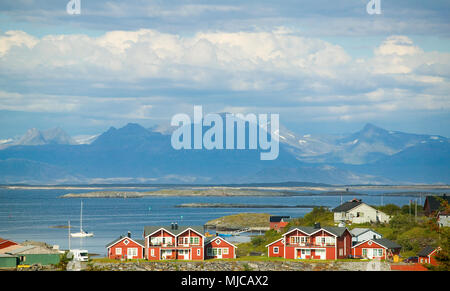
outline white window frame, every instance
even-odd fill
[[[136,248],[127,248],[127,257],[130,258],[137,256],[138,256],[138,249]]]
[[[189,241],[190,245],[200,245],[200,238],[197,236],[192,236]]]
[[[115,254],[118,255],[122,255],[122,249],[120,248],[115,248]]]
[[[275,254],[279,254],[279,247],[273,247],[273,253]]]
[[[155,249],[152,248],[150,254],[151,252],[151,256],[154,257],[155,257]]]
[[[228,248],[223,248],[222,254],[224,255],[228,255],[229,251],[228,253]]]

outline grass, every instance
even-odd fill
[[[269,227],[270,224],[269,221],[270,214],[262,213],[241,213],[237,214],[226,216],[206,222],[207,225],[214,225],[219,228],[223,227],[224,228],[234,228],[238,229],[248,227]]]

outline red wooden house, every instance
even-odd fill
[[[270,225],[270,229],[275,230],[279,232],[283,228],[287,226],[289,222],[290,218],[290,216],[270,216],[269,221]]]
[[[106,246],[107,250],[108,258],[113,259],[144,259],[144,240],[136,240],[132,239],[129,232],[128,235],[124,237],[122,236],[110,243]]]
[[[236,258],[236,251],[237,247],[224,239],[223,237],[217,236],[217,237],[206,238],[205,246],[206,258],[211,259],[209,258],[224,259],[229,259]]]
[[[288,259],[310,259],[333,260],[347,257],[351,254],[352,236],[346,227],[320,227],[320,225],[316,225],[315,227],[296,227],[292,228],[283,235],[283,238],[276,241],[268,245],[267,244],[269,257],[282,257]]]
[[[268,257],[279,257],[284,258],[284,238],[281,238],[265,246],[268,248]]]
[[[418,263],[424,264],[424,263],[433,265],[437,265],[439,263],[438,262],[435,257],[435,255],[440,251],[440,247],[436,248],[429,246],[427,246],[418,253]]]
[[[205,255],[204,252],[204,246],[205,238],[203,234],[203,226],[178,226],[178,224],[173,224],[169,227],[157,226],[148,226],[144,227],[145,253],[145,258],[149,260],[172,260],[176,259],[183,260],[203,260]]]
[[[358,257],[372,259],[392,259],[394,255],[398,255],[400,252],[401,246],[396,243],[384,238],[378,239],[370,239],[362,242],[352,247],[352,257]]]

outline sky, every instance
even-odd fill
[[[281,124],[300,134],[331,134],[355,132],[369,122],[390,130],[450,136],[450,1],[380,0],[382,14],[368,14],[366,7],[370,0],[308,1],[257,1],[213,0],[105,1],[81,0],[80,15],[67,14],[66,7],[69,0],[40,1],[26,0],[0,1],[0,139],[22,135],[30,128],[47,129],[60,126],[71,135],[104,133],[110,126],[121,127],[132,121],[147,127],[168,124],[173,114],[182,113],[193,115],[193,105],[203,105],[204,114],[214,112],[279,114]]]

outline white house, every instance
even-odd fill
[[[339,206],[333,209],[335,222],[344,222],[348,221],[352,223],[380,222],[385,223],[389,222],[390,216],[364,203],[359,199],[353,199],[350,201],[346,202]]]
[[[352,235],[352,239],[353,245],[358,244],[358,243],[372,239],[381,239],[382,235],[369,228],[355,228],[349,231]]]

